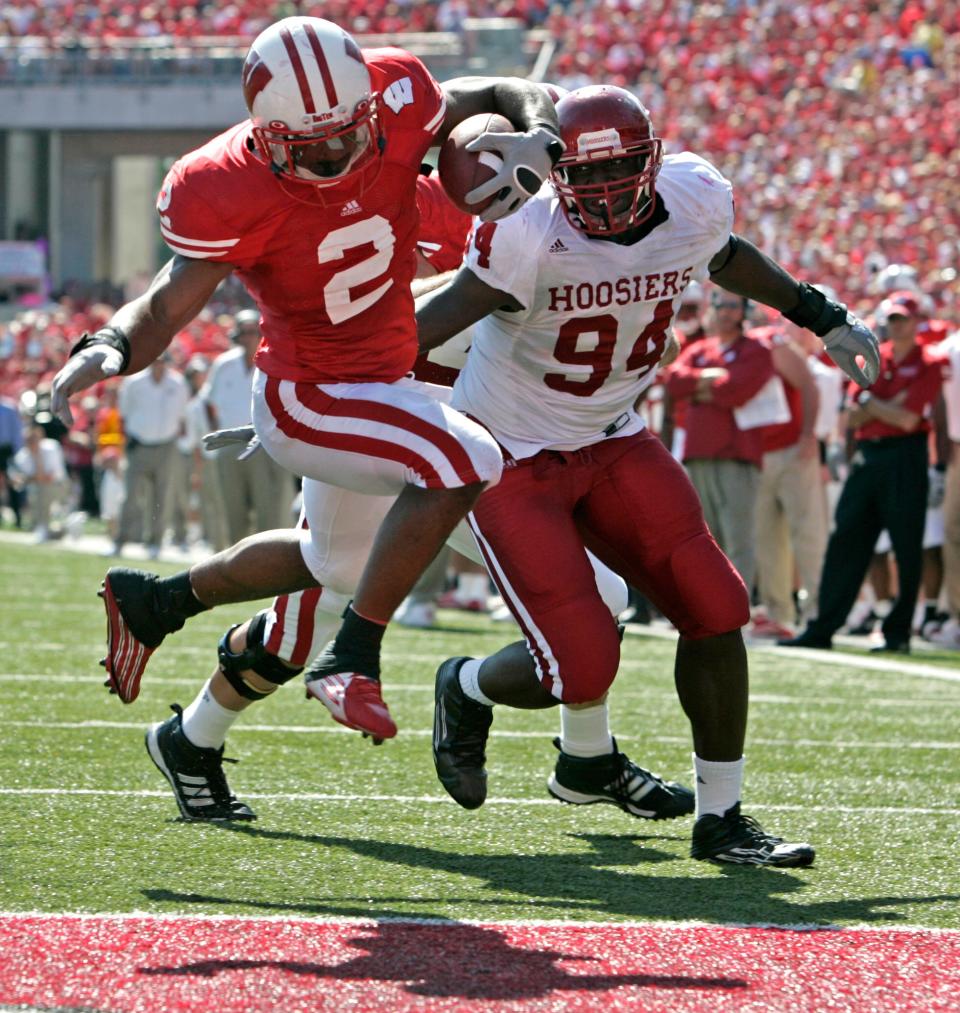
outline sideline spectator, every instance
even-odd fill
[[[774,420],[774,416],[759,414],[747,406],[775,376],[770,349],[744,332],[747,299],[719,289],[712,292],[708,337],[688,345],[668,371],[667,388],[674,400],[686,400],[686,435],[683,462],[700,498],[709,529],[750,590],[755,586],[756,503],[763,452],[763,426]]]
[[[9,473],[10,464],[14,455],[23,447],[23,421],[15,403],[8,398],[0,396],[0,498],[5,492],[7,502],[13,514],[16,527],[21,527],[22,494],[11,480]]]
[[[58,441],[47,436],[42,423],[33,419],[26,430],[24,444],[14,455],[9,469],[12,480],[19,489],[25,491],[36,541],[48,541],[51,537],[51,519],[54,514],[62,515],[65,511],[65,501],[68,491],[67,470],[61,445]]]
[[[835,527],[829,541],[821,579],[817,616],[799,636],[778,641],[784,647],[830,648],[832,635],[843,625],[862,585],[879,535],[884,528],[889,531],[897,564],[899,588],[895,605],[881,623],[885,641],[875,652],[909,654],[913,612],[921,579],[923,534],[928,498],[928,442],[930,427],[927,416],[941,389],[942,365],[938,356],[915,340],[921,312],[916,295],[902,290],[884,301],[889,340],[882,343],[880,376],[869,391],[852,382],[848,392],[853,403],[849,421],[855,429],[856,448],[836,512]]]
[[[752,334],[770,346],[775,371],[782,382],[790,412],[789,421],[763,428],[763,457],[756,509],[756,545],[758,592],[762,610],[756,616],[750,630],[751,637],[792,637],[798,617],[793,595],[795,571],[802,592],[797,601],[816,602],[827,537],[827,523],[823,499],[818,442],[815,432],[819,398],[818,387],[802,349],[794,343],[792,331],[803,331],[786,320],[762,337],[759,330]]]
[[[943,647],[960,650],[960,329],[938,346],[937,350],[945,359],[943,390],[946,412],[947,434],[949,441],[949,458],[947,462],[944,487],[944,536],[943,547],[944,579],[949,617],[939,628],[930,632],[927,637],[931,642]]]
[[[119,555],[127,542],[144,542],[152,558],[158,555],[170,514],[177,438],[184,432],[186,406],[189,399],[189,388],[182,374],[169,366],[170,356],[166,352],[146,369],[122,380],[118,397],[118,407],[123,423],[126,439],[127,466],[125,476],[125,494],[113,554]]]
[[[249,534],[289,526],[291,504],[294,496],[293,479],[269,454],[257,453],[241,461],[242,444],[217,449],[213,462],[225,519],[227,544],[234,544]],[[254,370],[254,357],[261,340],[260,313],[252,309],[238,312],[231,335],[235,347],[215,358],[200,395],[207,409],[210,430],[234,428],[251,425],[251,405]]]

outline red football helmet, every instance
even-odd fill
[[[322,187],[335,185],[379,159],[382,144],[378,116],[379,94],[372,92],[370,74],[355,39],[331,22],[315,17],[288,17],[268,27],[254,41],[245,60],[242,79],[245,100],[253,126],[253,137],[258,149],[282,177]]]
[[[603,85],[580,88],[561,98],[556,107],[564,150],[551,175],[551,180],[571,224],[590,235],[609,236],[624,232],[646,221],[654,211],[655,181],[662,165],[662,141],[655,136],[649,113],[640,101],[628,91],[617,87]]]

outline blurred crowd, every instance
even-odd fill
[[[466,17],[516,17],[532,28],[547,16],[547,0],[469,0],[441,0],[432,3],[419,0],[327,0],[324,4],[307,0],[239,0],[227,3],[198,0],[170,0],[161,4],[153,0],[49,0],[37,4],[36,0],[4,0],[0,5],[0,36],[49,38],[62,43],[87,40],[105,41],[166,36],[179,40],[219,37],[241,39],[245,45],[270,23],[290,15],[314,16],[332,20],[352,34],[392,34],[406,32],[457,31]]]
[[[258,311],[247,308],[228,310],[222,302],[213,302],[177,338],[160,360],[139,374],[104,381],[73,405],[73,424],[68,428],[50,412],[50,382],[83,331],[94,331],[109,319],[114,309],[101,303],[82,306],[65,297],[57,308],[26,311],[0,329],[0,508],[9,524],[32,530],[37,541],[80,536],[88,519],[100,519],[111,543],[110,554],[120,555],[129,544],[140,544],[155,558],[165,544],[182,550],[218,551],[253,532],[291,525],[296,516],[294,479],[263,454],[239,461],[242,446],[205,450],[201,438],[211,430],[249,425],[253,356],[260,339]]]

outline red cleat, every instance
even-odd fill
[[[382,699],[379,681],[358,673],[347,672],[322,676],[306,682],[307,694],[317,699],[329,710],[335,721],[349,728],[359,731],[372,738],[375,744],[380,740],[394,737],[398,729]]]
[[[103,599],[107,620],[107,654],[101,662],[108,675],[107,686],[126,704],[132,703],[139,695],[141,678],[150,657],[163,638],[162,633],[149,637],[156,642],[149,645],[135,635],[120,606],[139,607],[139,611],[145,611],[143,601],[147,600],[145,579],[153,576],[130,570],[112,569],[108,573],[98,594]]]

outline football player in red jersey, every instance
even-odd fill
[[[608,726],[604,702],[620,661],[619,635],[590,578],[586,547],[649,598],[680,632],[674,682],[693,731],[697,813],[691,850],[693,858],[776,866],[803,866],[813,862],[814,848],[769,835],[740,810],[748,689],[747,661],[740,630],[750,615],[744,583],[709,534],[696,494],[686,474],[634,411],[638,393],[652,382],[683,290],[692,280],[712,279],[726,290],[766,303],[819,334],[843,369],[869,386],[877,377],[877,340],[866,326],[811,286],[802,285],[733,231],[732,187],[711,164],[688,152],[664,157],[645,108],[624,89],[601,86],[576,90],[556,104],[565,149],[551,177],[555,194],[543,192],[516,216],[477,228],[464,264],[450,284],[424,297],[417,310],[421,347],[430,350],[467,326],[476,325],[469,358],[455,385],[452,403],[486,425],[504,450],[506,465],[500,484],[481,495],[468,518],[491,572],[526,638],[485,659],[450,658],[437,670],[434,745],[435,770],[448,793],[468,809],[481,804],[486,794],[485,747],[495,703],[528,709],[568,704],[561,717],[565,742],[549,785],[554,796],[573,803],[628,800],[638,806],[659,789],[619,753]],[[722,376],[703,378],[703,397],[732,397]]]
[[[313,667],[310,689],[340,722],[381,739],[397,732],[379,691],[379,649],[386,622],[484,486],[497,482],[503,462],[496,443],[482,427],[425,394],[407,375],[418,353],[410,283],[414,273],[417,218],[414,190],[422,156],[464,118],[483,112],[498,112],[513,122],[518,133],[487,135],[473,144],[497,151],[502,163],[497,175],[467,196],[476,204],[496,194],[482,218],[493,221],[516,210],[538,189],[560,151],[553,103],[541,89],[518,79],[462,78],[439,85],[417,58],[398,48],[362,51],[342,28],[318,18],[292,17],[268,27],[251,45],[241,79],[250,117],[175,163],[157,199],[162,235],[174,254],[145,295],[121,308],[105,328],[80,340],[54,382],[54,410],[69,420],[68,397],[107,376],[140,371],[158,356],[232,271],[240,277],[261,309],[263,340],[256,358],[253,419],[260,441],[274,458],[293,472],[365,496],[398,495],[383,523],[338,635]],[[295,533],[246,541],[167,582],[118,568],[108,573],[103,592],[108,615],[107,675],[122,699],[132,700],[150,652],[190,615],[216,605],[328,582],[322,551]],[[296,673],[263,660],[255,629],[242,653],[253,679],[234,678],[234,690],[245,699],[267,694]],[[179,716],[161,728],[161,739],[180,734]],[[176,789],[180,773],[166,769]]]

